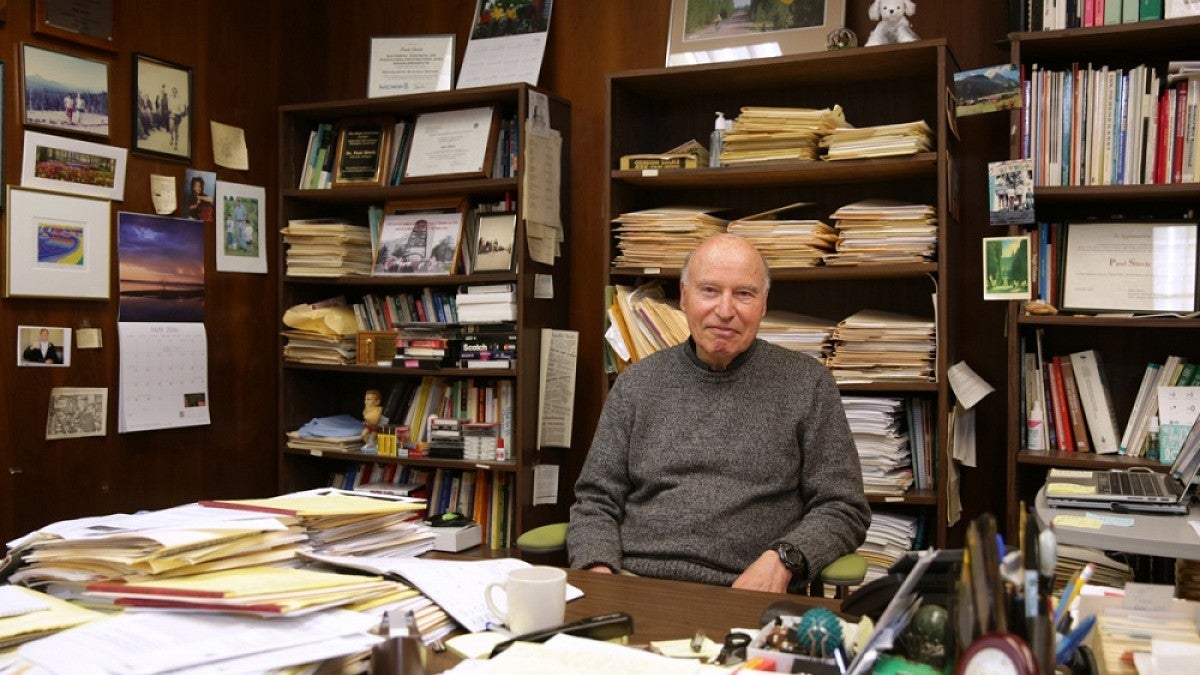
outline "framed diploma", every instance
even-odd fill
[[[353,118],[344,120],[339,125],[332,180],[333,187],[359,186],[383,186],[387,173],[387,162],[394,123],[390,118]]]
[[[403,180],[408,182],[489,177],[495,150],[498,113],[494,107],[480,107],[421,114],[417,117]]]
[[[367,97],[371,98],[432,91],[447,91],[451,89],[454,68],[455,38],[454,34],[398,37],[372,37]]]
[[[1197,223],[1164,221],[1139,223],[1119,222],[1068,223],[1064,225],[1064,251],[1061,278],[1062,310],[1092,312],[1189,313],[1197,310]]]

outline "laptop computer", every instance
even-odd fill
[[[1092,470],[1051,469],[1047,477],[1045,492],[1047,504],[1053,507],[1105,509],[1120,512],[1135,512],[1181,514],[1188,513],[1191,497],[1189,486],[1200,470],[1200,424],[1194,424],[1169,471],[1165,473],[1154,471],[1147,467],[1133,467],[1124,469]]]

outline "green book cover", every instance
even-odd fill
[[[1133,23],[1138,21],[1140,0],[1122,0],[1122,15],[1121,23]]]
[[[1121,23],[1122,11],[1122,0],[1105,0],[1104,25],[1113,25]],[[1127,0],[1130,2],[1137,2],[1141,0]]]
[[[1164,7],[1163,0],[1140,0],[1139,17],[1140,21],[1158,20],[1164,18]]]

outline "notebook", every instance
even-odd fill
[[[1200,469],[1200,424],[1193,424],[1175,461],[1167,473],[1156,472],[1145,467],[1105,470],[1084,470],[1052,469],[1048,474],[1045,491],[1047,503],[1053,507],[1105,509],[1116,511],[1184,514],[1188,512],[1191,494],[1188,488]]]

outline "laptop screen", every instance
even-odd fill
[[[1186,489],[1200,469],[1200,419],[1191,428],[1182,445],[1180,452],[1172,466],[1170,473],[1181,482],[1182,486]]]

